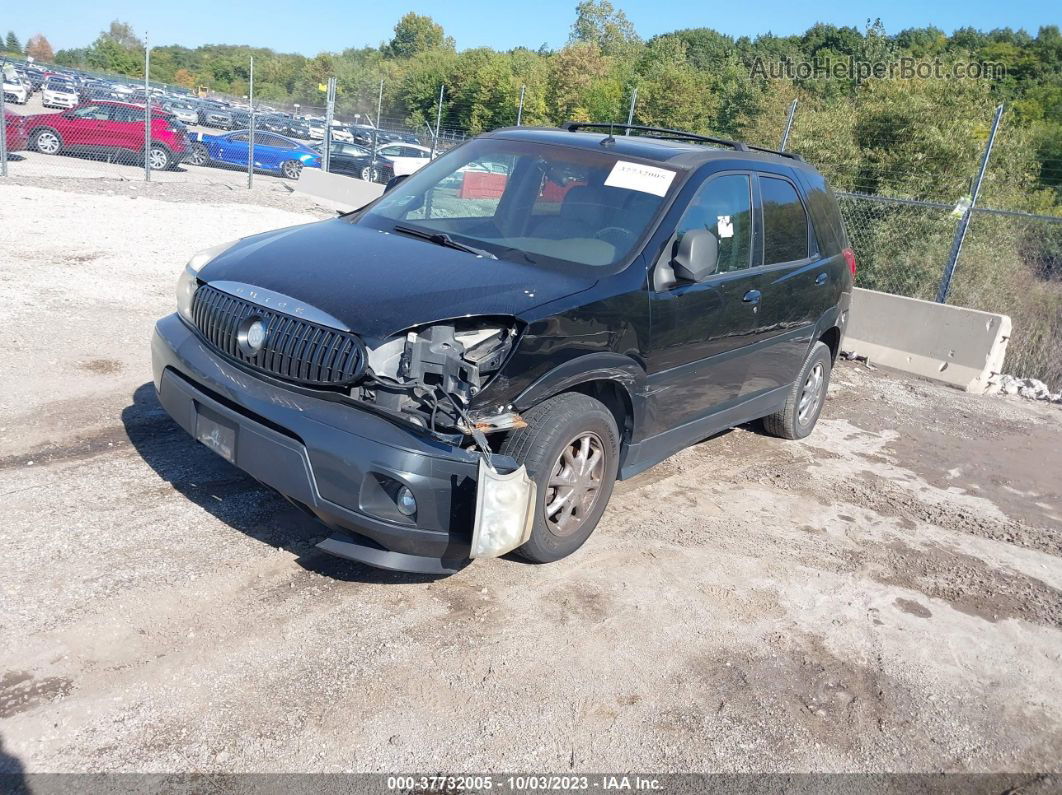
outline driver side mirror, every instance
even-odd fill
[[[406,179],[410,175],[397,175],[392,177],[386,184],[384,191],[385,193],[392,189]]]
[[[705,229],[692,229],[683,234],[677,250],[672,259],[672,268],[677,278],[693,282],[700,282],[717,272],[718,264],[718,241],[712,233]]]

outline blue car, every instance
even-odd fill
[[[274,133],[256,131],[254,138],[254,169],[276,173],[290,179],[297,179],[304,167],[321,168],[321,154],[297,141]],[[220,135],[197,133],[191,136],[191,151],[185,162],[195,165],[217,164],[247,167],[250,131],[242,130]]]

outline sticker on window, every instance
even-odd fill
[[[661,197],[666,194],[675,175],[674,171],[647,165],[625,161],[617,161],[605,182],[605,186],[620,188],[653,194]]]
[[[717,216],[717,234],[720,239],[732,238],[734,234],[734,230],[732,216],[726,215]]]

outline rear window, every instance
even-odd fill
[[[763,261],[765,265],[795,261],[807,258],[809,254],[808,237],[808,222],[806,213],[795,188],[786,180],[761,175],[760,182],[763,210],[764,238],[764,254]]]

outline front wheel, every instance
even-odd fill
[[[523,413],[528,427],[509,433],[499,451],[526,466],[528,474],[536,482],[537,494],[533,525],[529,541],[517,550],[517,554],[530,561],[540,563],[552,562],[572,554],[586,541],[596,527],[609,501],[617,474],[620,442],[616,422],[612,414],[601,402],[581,393],[564,393],[546,401]]]
[[[30,148],[41,153],[51,155],[58,154],[62,149],[63,144],[60,134],[56,131],[49,128],[38,130],[33,133],[30,143]]]
[[[284,177],[294,180],[298,180],[304,165],[298,161],[286,161],[281,165],[281,170]]]
[[[157,145],[153,145],[148,152],[148,164],[151,170],[161,171],[167,169],[171,163],[171,156],[168,150],[164,147]]]
[[[826,398],[832,366],[832,355],[828,346],[819,341],[812,347],[798,376],[790,388],[784,408],[779,412],[763,418],[763,427],[769,434],[791,440],[806,438],[814,429]]]

